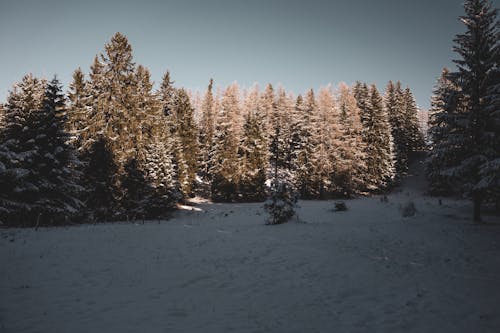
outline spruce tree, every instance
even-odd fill
[[[314,155],[314,169],[311,171],[317,194],[321,198],[331,195],[334,189],[332,180],[335,172],[335,163],[340,158],[339,149],[342,133],[340,132],[338,115],[336,109],[335,100],[330,86],[319,90],[317,101],[317,109],[315,119],[314,134],[316,138],[314,140],[317,144],[316,148],[313,153]]]
[[[82,140],[82,132],[86,130],[89,122],[88,118],[90,114],[89,110],[90,104],[89,106],[90,100],[88,94],[88,89],[83,72],[78,68],[73,74],[73,81],[70,83],[68,95],[68,119],[67,123],[68,131],[71,136],[71,142],[76,148],[80,148],[82,145],[81,138]]]
[[[264,118],[259,108],[246,114],[245,119],[240,147],[241,165],[240,169],[241,177],[238,190],[241,200],[248,201],[260,201],[264,199],[266,195],[266,172],[268,163],[267,160],[267,142],[266,138]]]
[[[346,197],[350,197],[354,194],[364,189],[365,186],[364,177],[366,173],[366,163],[365,144],[362,138],[362,128],[359,109],[356,100],[349,87],[345,84],[340,84],[337,104],[342,134],[341,144],[339,148],[340,152],[340,157],[335,167],[336,173],[334,182],[338,188],[337,192],[341,195]]]
[[[388,116],[383,104],[383,100],[375,85],[372,84],[369,89],[369,94],[366,103],[366,107],[363,125],[363,140],[365,144],[366,162],[366,182],[369,189],[374,190],[384,188],[391,183],[394,173],[394,169],[393,165],[394,161],[392,136]]]
[[[464,5],[465,15],[461,17],[467,31],[456,36],[454,50],[458,54],[459,58],[455,60],[458,70],[450,75],[454,83],[458,86],[466,101],[465,116],[465,128],[462,136],[456,137],[457,144],[463,146],[464,153],[460,158],[458,164],[449,169],[450,174],[461,182],[464,192],[472,198],[473,204],[473,219],[477,222],[481,222],[481,205],[485,199],[489,197],[493,191],[497,191],[499,180],[498,170],[500,152],[498,142],[498,111],[495,107],[498,102],[498,87],[499,82],[498,67],[499,37],[497,15],[497,11],[487,0],[467,0]],[[464,118],[462,114],[454,114],[455,118]]]
[[[395,165],[396,175],[398,179],[408,170],[408,137],[406,131],[406,119],[405,102],[401,85],[399,81],[395,84],[390,80],[386,88],[385,99],[385,106],[388,113],[390,125],[391,125],[391,132],[394,142]]]
[[[182,191],[185,196],[191,196],[193,193],[193,188],[198,170],[198,160],[199,150],[197,136],[198,132],[194,120],[194,110],[191,105],[188,95],[184,89],[177,89],[173,97],[171,105],[172,109],[172,113],[175,119],[174,134],[177,138],[179,145],[179,152],[177,159],[180,168],[179,179]]]
[[[454,138],[463,136],[465,129],[461,124],[465,122],[465,101],[459,87],[450,79],[450,73],[445,67],[434,89],[431,101],[431,105],[429,121],[429,136],[431,143],[426,164],[426,171],[429,182],[429,190],[432,195],[441,195],[458,194],[453,184],[453,179],[447,171],[451,167],[458,164],[460,156],[464,155],[464,146],[456,144],[458,141]]]
[[[312,198],[316,193],[313,184],[311,172],[314,166],[314,148],[315,146],[313,134],[314,130],[313,125],[313,119],[316,107],[316,102],[312,88],[307,94],[305,100],[299,99],[295,111],[295,118],[297,122],[295,126],[293,136],[294,156],[292,164],[292,168],[295,176],[295,185],[299,192],[302,198]]]
[[[231,201],[236,199],[237,190],[240,178],[239,171],[238,146],[238,137],[235,126],[235,115],[239,107],[238,96],[238,91],[236,85],[231,85],[225,91],[221,103],[217,119],[213,143],[213,154],[211,158],[211,166],[212,182],[211,187],[212,199],[218,201]]]
[[[215,112],[214,107],[213,84],[213,79],[210,79],[208,87],[202,102],[201,111],[200,132],[199,139],[201,155],[200,162],[200,170],[202,171],[202,175],[207,179],[209,175],[210,166],[211,167],[209,162],[212,149],[212,145],[215,127]]]
[[[118,205],[118,174],[118,167],[109,143],[109,139],[102,134],[99,134],[88,148],[83,152],[82,157],[86,162],[83,174],[85,183],[87,190],[87,194],[85,202],[92,220],[100,222],[114,220],[120,217],[120,208]]]
[[[79,198],[82,188],[78,183],[78,176],[73,166],[78,163],[73,150],[67,143],[69,136],[65,129],[66,114],[65,101],[59,81],[55,78],[48,84],[35,78],[28,74],[16,87],[9,97],[7,108],[7,124],[4,132],[6,141],[1,150],[2,160],[8,159],[8,164],[2,163],[1,168],[4,181],[6,175],[12,174],[13,178],[8,187],[1,185],[2,191],[1,209],[8,224],[24,225],[53,224],[68,223],[78,216],[82,209],[83,205]]]

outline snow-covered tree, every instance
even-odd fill
[[[339,84],[339,90],[337,104],[341,127],[342,135],[341,144],[339,148],[340,152],[340,157],[335,166],[336,173],[335,178],[335,183],[339,189],[340,194],[347,197],[351,197],[354,193],[358,192],[364,188],[364,176],[366,172],[366,163],[365,144],[362,138],[362,128],[359,109],[356,100],[349,87],[345,84]]]
[[[198,156],[199,150],[197,137],[198,131],[195,124],[194,117],[194,110],[191,105],[188,95],[184,89],[177,89],[173,96],[171,105],[172,109],[172,114],[175,120],[174,125],[174,134],[177,138],[179,145],[179,153],[177,158],[179,169],[179,179],[182,191],[185,196],[192,195],[193,188],[198,170]]]
[[[175,205],[182,197],[175,162],[174,164],[173,148],[164,143],[167,141],[159,138],[155,138],[146,148],[146,157],[144,166],[146,178],[150,186],[150,190],[147,194],[147,201],[144,208],[145,217],[164,217]]]
[[[210,164],[209,162],[212,149],[212,144],[214,135],[215,125],[215,111],[214,107],[213,84],[213,79],[210,79],[209,84],[202,103],[201,109],[200,132],[199,139],[201,156],[200,161],[202,175],[206,178],[209,176]]]
[[[366,102],[365,116],[363,118],[363,130],[362,134],[365,145],[366,161],[366,173],[365,178],[366,184],[370,190],[380,189],[385,187],[391,182],[394,175],[394,165],[393,145],[391,131],[388,116],[383,104],[383,100],[375,85],[372,84],[369,89],[368,98]]]
[[[406,115],[403,96],[403,92],[399,81],[395,84],[389,80],[384,97],[385,101],[385,107],[387,111],[391,128],[391,132],[394,142],[395,165],[396,175],[399,178],[403,173],[407,171],[408,165],[408,139],[406,131]]]
[[[277,143],[280,139],[279,128],[276,128],[273,137],[276,142],[272,147],[276,147],[270,152],[275,155],[271,160],[275,161],[273,167],[274,171],[271,186],[271,193],[264,205],[264,208],[269,214],[266,224],[272,224],[272,225],[284,223],[291,219],[295,214],[295,208],[297,200],[297,197],[292,189],[292,185],[284,178],[280,174],[278,170],[278,163],[281,159],[278,155],[280,154],[280,150],[275,148],[279,147]]]
[[[293,156],[291,164],[294,175],[295,186],[300,194],[301,198],[309,198],[315,196],[315,191],[312,178],[312,171],[314,167],[314,155],[315,143],[313,142],[314,136],[313,118],[316,111],[316,103],[313,90],[311,88],[308,92],[304,100],[299,96],[295,109],[292,127],[292,146]]]
[[[461,148],[462,154],[458,155],[455,163],[447,168],[446,173],[456,180],[466,194],[472,198],[473,204],[473,219],[478,223],[481,219],[480,211],[482,202],[498,190],[499,181],[500,159],[498,113],[498,88],[500,77],[498,73],[499,53],[499,39],[497,11],[487,0],[467,0],[464,5],[465,15],[460,18],[465,27],[465,32],[456,36],[454,50],[460,56],[455,60],[458,70],[449,75],[450,79],[458,88],[465,106],[463,112],[459,110],[447,115],[447,122],[452,128],[447,137],[453,137],[453,142],[448,138],[449,142]]]
[[[314,117],[314,140],[317,144],[313,152],[314,169],[310,171],[313,176],[313,180],[315,191],[319,197],[324,197],[330,195],[335,191],[333,181],[335,170],[335,165],[340,157],[339,150],[340,142],[342,135],[339,125],[339,119],[331,86],[327,86],[319,90],[317,100],[317,108]]]
[[[466,116],[465,101],[459,87],[450,80],[450,72],[445,67],[434,89],[431,104],[429,123],[429,136],[431,143],[426,164],[426,170],[429,181],[429,190],[431,194],[438,195],[444,195],[454,193],[454,188],[452,179],[446,170],[459,162],[460,156],[464,155],[464,148],[462,140],[458,141],[455,139],[463,136],[465,127],[460,125],[465,121]]]
[[[8,183],[0,185],[0,211],[7,224],[20,225],[51,224],[66,223],[77,217],[83,205],[79,198],[83,189],[78,183],[78,175],[73,167],[78,163],[73,150],[67,143],[69,136],[65,129],[66,113],[64,96],[59,81],[55,78],[48,83],[27,74],[9,96],[7,106],[7,122],[4,131],[5,140],[0,151],[0,178]]]
[[[236,199],[238,185],[240,178],[239,170],[238,147],[238,143],[239,139],[237,133],[236,118],[239,112],[239,99],[237,86],[233,84],[226,89],[223,96],[217,117],[216,125],[213,142],[213,154],[211,157],[211,171],[212,179],[211,190],[213,199],[219,201],[231,201]]]
[[[239,183],[238,190],[241,200],[248,201],[259,201],[264,199],[266,195],[266,172],[268,163],[267,156],[267,142],[265,130],[265,120],[260,108],[258,108],[245,115],[245,122],[243,126],[243,130],[239,153],[241,160],[240,172],[241,176]]]

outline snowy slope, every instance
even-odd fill
[[[350,211],[332,213],[333,201],[300,201],[299,219],[280,226],[265,226],[262,204],[217,204],[194,202],[193,209],[184,206],[170,221],[150,221],[143,224],[117,224],[87,225],[64,228],[20,229],[0,229],[0,332],[332,332],[498,332],[500,325],[500,231],[498,217],[486,216],[491,226],[475,226],[469,220],[470,204],[464,201],[444,200],[440,206],[437,199],[424,197],[414,188],[396,190],[386,204],[377,197],[346,201]],[[411,199],[416,204],[417,215],[409,218],[401,217],[400,207]]]

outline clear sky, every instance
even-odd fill
[[[67,87],[72,73],[79,66],[87,73],[94,56],[103,51],[104,45],[118,30],[127,36],[133,47],[135,61],[149,68],[156,83],[168,68],[177,86],[204,91],[211,76],[219,87],[235,81],[246,87],[257,81],[262,86],[269,82],[275,85],[281,83],[286,89],[298,94],[309,88],[318,88],[329,83],[364,81],[376,83],[382,91],[389,79],[398,80],[411,87],[420,106],[428,107],[432,88],[443,66],[451,66],[453,37],[463,29],[457,17],[463,13],[462,0],[221,0],[108,1],[102,0],[0,0],[0,101],[4,101],[12,84],[28,72],[50,78],[56,73]],[[494,0],[494,4],[497,8],[500,0]]]

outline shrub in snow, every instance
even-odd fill
[[[334,210],[337,211],[347,211],[348,209],[345,203],[346,202],[340,201],[336,202],[335,202],[334,206]]]
[[[265,209],[269,215],[268,219],[266,224],[280,224],[286,222],[296,214],[294,209],[296,205],[297,198],[290,190],[290,186],[282,182],[273,182],[273,190],[270,196],[264,205]]]
[[[413,201],[408,201],[402,208],[402,216],[405,217],[410,217],[415,215],[417,210]]]

